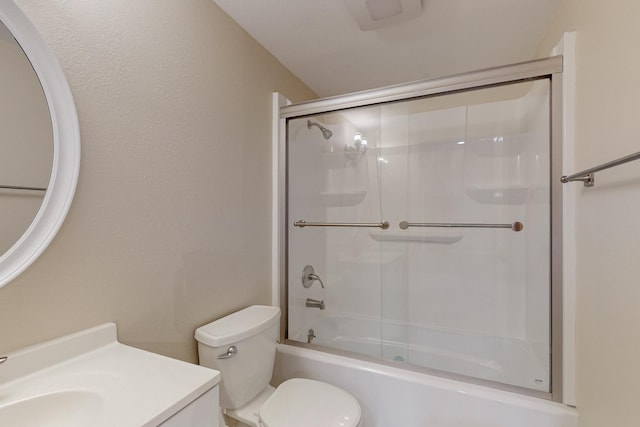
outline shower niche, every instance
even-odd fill
[[[509,79],[490,86],[478,84],[473,74],[466,76],[465,90],[437,90],[427,83],[430,93],[420,96],[402,96],[389,102],[372,90],[370,103],[366,101],[367,94],[346,95],[343,109],[339,100],[292,108],[285,112],[287,138],[286,289],[287,339],[322,349],[375,358],[396,365],[552,397],[552,330],[562,321],[552,316],[552,238],[551,234],[552,160],[552,73],[540,75],[533,69],[530,77]],[[303,267],[312,263],[326,286],[306,288],[299,283]],[[310,309],[304,305],[307,298],[324,301],[324,310]],[[314,341],[309,345],[308,330],[314,330]],[[361,105],[353,107],[355,97]]]

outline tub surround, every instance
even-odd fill
[[[116,324],[109,323],[7,354],[8,360],[0,366],[0,425],[26,426],[39,424],[72,426],[79,425],[130,427],[168,425],[217,427],[218,384],[220,380],[220,373],[214,370],[172,359],[118,343]]]
[[[384,321],[369,317],[348,316],[328,313],[305,325],[298,331],[289,332],[292,340],[305,343],[309,340],[309,329],[314,331],[312,343],[340,351],[346,351],[390,361],[400,362],[450,373],[468,376],[513,386],[526,388],[543,393],[548,390],[548,373],[536,357],[534,349],[526,340],[441,330],[407,323]],[[408,345],[400,339],[393,340],[381,336],[381,331],[385,331],[388,337],[402,337],[406,335],[413,337],[414,342]]]

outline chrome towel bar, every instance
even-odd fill
[[[317,222],[308,222],[301,220],[294,222],[294,226],[302,228],[309,226],[310,227],[369,227],[374,228],[389,229],[389,221],[384,221],[377,223],[339,223]]]
[[[511,224],[494,224],[472,223],[410,223],[406,221],[400,221],[399,227],[404,230],[410,227],[422,227],[445,228],[493,228],[510,229],[513,231],[518,232],[523,230],[524,226],[521,222],[515,222]]]
[[[629,162],[640,159],[640,151],[617,159],[582,171],[568,176],[562,176],[560,180],[562,183],[566,183],[576,181],[582,181],[585,187],[593,187],[595,184],[595,178],[594,176],[595,172],[601,171],[610,168]]]

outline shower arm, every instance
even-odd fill
[[[309,227],[356,227],[361,228],[365,227],[387,229],[389,228],[389,221],[384,221],[377,223],[343,223],[307,222],[303,220],[297,220],[293,225],[300,228]]]
[[[317,122],[312,122],[311,120],[307,120],[307,127],[309,130],[313,126],[318,127],[322,133],[323,137],[327,140],[331,138],[333,134],[333,132],[320,124]]]

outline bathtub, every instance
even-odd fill
[[[313,329],[315,337],[311,343],[333,349],[357,353],[390,361],[409,364],[525,388],[548,393],[549,387],[548,359],[543,362],[544,350],[536,352],[531,344],[525,340],[439,330],[420,326],[370,318],[327,313],[314,319],[292,334],[291,340],[306,343],[308,339],[308,330]]]
[[[545,400],[415,372],[290,345],[279,344],[274,371],[273,386],[291,378],[305,378],[323,381],[345,389],[357,398],[361,406],[364,427],[578,427],[578,417],[576,409]]]

